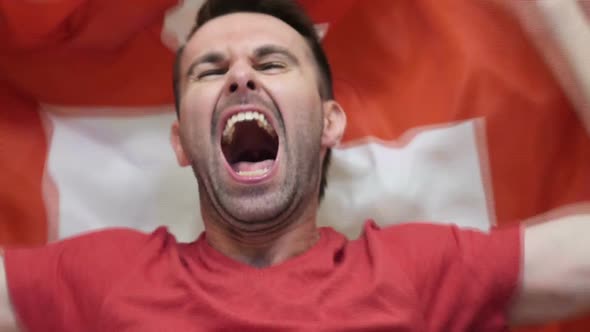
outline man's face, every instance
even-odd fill
[[[200,28],[187,44],[181,64],[181,95],[179,129],[180,143],[176,148],[178,154],[182,154],[192,166],[199,181],[201,195],[207,195],[203,208],[212,210],[238,227],[242,224],[258,225],[284,218],[296,211],[302,201],[316,200],[321,166],[321,159],[327,146],[322,136],[325,103],[320,99],[316,68],[311,52],[303,37],[285,23],[271,16],[249,13],[236,13],[216,18]]]

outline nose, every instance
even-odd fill
[[[252,79],[248,80],[245,83],[241,82],[237,82],[235,81],[230,83],[229,88],[229,93],[233,93],[237,91],[241,86],[245,86],[245,89],[248,89],[254,91],[256,90],[256,83]]]
[[[257,91],[259,87],[259,84],[255,78],[255,74],[252,68],[248,64],[243,63],[239,64],[235,64],[234,67],[230,71],[225,91],[230,95],[238,93],[245,93]]]

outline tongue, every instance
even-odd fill
[[[233,170],[237,172],[247,172],[265,169],[270,169],[274,163],[274,159],[263,160],[265,161],[255,162],[237,162],[233,164],[232,165]]]

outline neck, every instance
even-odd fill
[[[275,265],[306,252],[318,241],[320,236],[316,224],[316,216],[315,212],[301,214],[297,220],[291,221],[285,226],[272,231],[254,232],[244,232],[231,227],[228,223],[223,223],[204,216],[204,222],[208,243],[214,248],[223,254],[237,261],[259,268]],[[317,211],[311,205],[307,211]]]

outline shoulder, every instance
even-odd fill
[[[112,228],[104,230],[90,232],[82,234],[53,243],[49,244],[48,247],[54,246],[58,247],[69,248],[92,251],[102,251],[103,255],[107,251],[122,253],[136,250],[142,247],[150,246],[154,246],[171,241],[175,243],[176,241],[173,235],[171,235],[165,227],[160,227],[152,232],[148,233],[129,228]]]
[[[365,223],[363,236],[381,241],[385,241],[397,246],[428,244],[435,242],[445,241],[451,239],[455,233],[459,231],[457,226],[449,224],[442,224],[423,222],[406,222],[392,225],[380,226],[370,219]]]
[[[518,225],[504,228],[495,228],[485,232],[480,230],[461,228],[455,225],[419,222],[394,225],[380,228],[373,223],[367,223],[364,235],[373,257],[378,257],[383,261],[401,270],[414,291],[430,330],[499,330],[497,326],[504,323],[503,314],[507,304],[518,285],[520,273],[522,228]],[[459,316],[454,309],[463,307]],[[453,325],[439,326],[441,322]]]
[[[86,233],[39,247],[19,248],[9,248],[4,250],[4,260],[8,292],[12,303],[22,322],[32,330],[66,330],[63,326],[75,326],[83,319],[94,320],[106,296],[113,286],[138,267],[144,257],[153,257],[160,253],[163,246],[170,242],[171,235],[163,228],[148,234],[130,229],[119,228]],[[80,330],[78,327],[71,330]]]
[[[366,236],[375,236],[381,239],[394,239],[400,241],[404,244],[409,242],[413,244],[440,242],[457,244],[465,240],[476,239],[494,239],[499,238],[514,237],[522,232],[520,225],[515,225],[511,227],[493,228],[489,230],[483,230],[472,228],[461,227],[454,224],[439,223],[418,221],[416,222],[406,222],[398,224],[385,226],[379,226],[374,221],[370,220],[365,223],[364,232]]]
[[[469,228],[461,228],[457,225],[425,222],[411,222],[382,227],[377,226],[373,221],[366,222],[364,235],[368,241],[378,242],[380,246],[392,251],[399,253],[406,257],[423,258],[427,256],[441,260],[450,259],[464,259],[473,260],[485,254],[493,254],[500,255],[504,253],[511,254],[520,252],[522,230],[519,226],[496,228],[486,231]]]
[[[85,271],[91,270],[98,275],[106,276],[121,273],[129,269],[142,257],[156,255],[165,246],[171,243],[176,244],[176,240],[165,228],[161,227],[150,233],[144,233],[130,228],[116,228],[85,233],[39,247],[25,248],[13,248],[5,250],[5,261],[9,268],[14,269],[25,268],[32,263],[41,268],[49,269],[53,268],[62,271],[66,277],[73,277],[81,274],[86,275]]]

